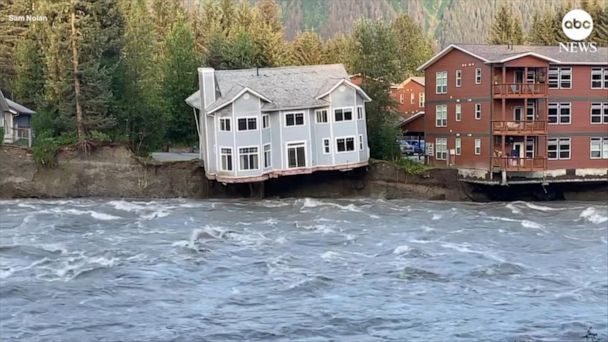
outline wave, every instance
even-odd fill
[[[515,201],[517,202],[513,202],[513,204],[521,204],[529,208],[534,210],[546,212],[551,211],[555,211],[562,210],[559,208],[555,208],[539,205],[524,201]]]
[[[66,209],[54,209],[51,211],[58,213],[64,213],[74,215],[89,215],[95,219],[100,220],[113,220],[120,219],[120,217],[91,210]]]
[[[328,251],[322,254],[321,253],[321,258],[326,261],[334,261],[338,260],[343,259],[338,252]]]
[[[601,214],[593,207],[588,207],[578,216],[588,221],[589,222],[596,224],[600,224],[604,223],[608,221],[608,217]]]
[[[406,245],[402,245],[397,247],[393,250],[392,254],[401,256],[412,257],[416,258],[417,257],[429,257],[430,255],[425,252],[421,249],[415,247],[411,247]]]
[[[517,214],[518,215],[523,213],[522,210],[512,203],[508,203],[505,207],[508,209],[510,209],[513,214]]]
[[[115,200],[117,201],[112,201],[108,202],[108,204],[118,210],[120,210],[130,212],[134,212],[143,210],[148,209],[144,206],[136,203],[123,200]]]
[[[480,250],[472,249],[468,243],[459,244],[446,242],[448,243],[443,243],[440,245],[444,248],[452,249],[458,251],[458,252],[476,254],[480,255],[486,258],[495,260],[500,262],[504,262],[506,261],[502,258],[489,251],[484,251]]]
[[[525,272],[525,268],[519,265],[506,262],[501,263],[493,264],[489,266],[476,269],[470,273],[473,276],[484,278],[495,277],[508,276],[522,274]]]
[[[537,229],[542,231],[546,233],[548,233],[548,232],[543,225],[533,221],[527,220],[523,220],[522,219],[521,224],[523,227],[533,229]]]
[[[422,269],[411,267],[405,267],[402,271],[399,276],[402,279],[412,281],[418,280],[422,280],[442,282],[447,282],[448,280],[440,274]]]

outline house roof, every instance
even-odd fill
[[[9,110],[8,103],[7,103],[5,98],[1,90],[0,91],[0,113],[8,112]]]
[[[423,117],[425,113],[424,111],[420,111],[411,116],[407,118],[400,117],[400,119],[397,125],[400,126],[402,126],[414,121],[419,118]]]
[[[340,83],[347,82],[361,93],[364,98],[369,99],[363,90],[349,81],[347,72],[342,64],[333,64],[331,65],[320,65],[251,69],[229,70],[215,70],[216,85],[219,93],[215,101],[206,107],[207,113],[213,113],[235,100],[244,92],[250,92],[264,100],[262,111],[296,108],[308,108],[324,106],[329,103],[319,97]],[[185,100],[191,106],[200,109],[200,92],[197,91]]]
[[[456,49],[473,56],[481,60],[486,63],[502,63],[511,60],[529,55],[548,60],[551,64],[567,64],[604,65],[608,64],[608,48],[604,47],[598,47],[596,52],[584,52],[572,53],[560,50],[560,46],[538,46],[516,45],[511,46],[505,45],[460,44],[451,44],[430,59],[418,68],[418,70],[423,70],[451,51]]]
[[[30,115],[35,113],[36,112],[26,107],[11,100],[5,98],[2,92],[0,90],[0,111],[3,112],[9,112],[9,111],[15,114],[26,114]]]
[[[398,84],[394,84],[391,88],[402,88],[407,84],[412,81],[413,81],[423,86],[424,88],[425,84],[425,78],[422,76],[411,76],[402,82]]]

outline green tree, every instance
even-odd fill
[[[352,63],[351,42],[350,38],[342,34],[339,34],[330,39],[326,41],[323,47],[323,57],[324,63],[329,64],[344,64],[348,70],[352,70]]]
[[[226,43],[223,47],[221,69],[236,69],[249,68],[257,66],[257,61],[258,51],[255,43],[249,33],[243,30],[239,30],[231,35]]]
[[[536,45],[558,45],[557,36],[554,30],[554,13],[547,11],[542,14],[538,12],[534,13],[533,20],[531,27],[529,31],[527,40],[529,44]]]
[[[318,35],[313,31],[307,31],[297,35],[294,41],[289,45],[290,63],[296,65],[307,65],[324,64],[323,45]]]
[[[17,48],[20,42],[24,40],[30,24],[28,21],[9,21],[10,15],[27,15],[32,14],[32,0],[4,0],[0,2],[0,89],[5,90],[5,95],[11,97],[14,90],[13,84],[16,76],[15,67],[15,56]]]
[[[523,35],[523,31],[520,19],[514,15],[511,7],[503,4],[495,15],[491,28],[491,32],[488,41],[491,44],[512,44],[514,45],[523,44],[524,39]]]
[[[42,106],[42,97],[44,93],[44,89],[46,74],[43,56],[41,52],[42,47],[40,43],[40,33],[33,24],[28,30],[28,33],[23,41],[17,48],[15,59],[15,68],[16,74],[14,86],[14,95],[16,100],[22,104],[31,108],[36,108]]]
[[[422,28],[413,21],[410,16],[406,14],[402,14],[393,21],[391,26],[394,33],[400,39],[397,39],[397,55],[399,62],[399,66],[401,79],[405,79],[410,75],[420,73],[415,70],[433,56],[433,52],[431,40],[427,37]]]

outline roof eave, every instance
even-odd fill
[[[445,48],[426,62],[415,70],[420,71],[421,71],[425,69],[429,66],[436,62],[437,60],[441,58],[454,49],[456,49],[462,52],[470,55],[484,62],[488,62],[488,60],[465,49],[454,44],[450,44],[449,46]]]

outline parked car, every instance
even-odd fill
[[[424,140],[406,140],[406,142],[414,148],[414,153],[417,154],[424,154],[425,152],[425,144]]]
[[[415,149],[413,145],[404,140],[401,140],[397,143],[399,143],[400,149],[402,154],[411,155],[412,155],[415,153]]]

